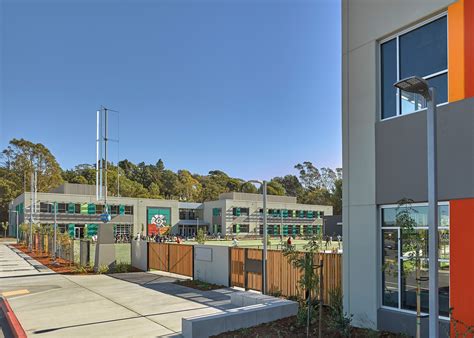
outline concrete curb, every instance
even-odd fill
[[[20,323],[15,314],[11,308],[6,298],[2,297],[0,297],[0,306],[2,311],[3,311],[9,325],[12,333],[14,337],[19,338],[26,338],[27,336]]]

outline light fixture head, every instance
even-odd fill
[[[428,82],[422,78],[417,76],[413,76],[401,80],[395,83],[394,86],[406,92],[408,92],[422,95],[427,101],[431,99]]]

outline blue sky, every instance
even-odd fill
[[[161,157],[169,169],[186,169],[203,174],[218,168],[235,177],[263,179],[295,172],[293,167],[297,162],[310,161],[317,166],[341,167],[341,105],[340,92],[341,70],[340,2],[336,0],[289,1],[227,0],[214,1],[156,0],[35,1],[3,0],[1,23],[1,87],[0,148],[4,149],[11,137],[24,138],[45,144],[53,153],[63,168],[95,161],[95,112],[101,104],[120,111],[120,150],[113,145],[111,160],[126,158],[134,162],[154,163]]]

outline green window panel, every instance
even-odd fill
[[[91,237],[97,234],[98,229],[98,225],[96,224],[87,224],[87,237]]]
[[[301,225],[299,227],[299,233],[302,235],[304,235],[304,227],[305,226]]]
[[[307,211],[307,218],[313,218],[313,211]]]
[[[75,204],[73,203],[69,203],[68,206],[68,213],[73,214],[75,213]]]
[[[274,234],[278,234],[279,232],[278,225],[274,225],[273,228],[273,232]]]
[[[80,209],[80,213],[83,214],[88,214],[88,204],[86,203],[82,204],[81,203]]]
[[[74,238],[75,233],[74,232],[75,224],[68,224],[68,233],[71,238]]]
[[[286,217],[284,218],[288,217],[288,210],[287,209],[283,209],[282,212],[283,217]]]
[[[293,225],[292,230],[292,234],[295,235],[298,233],[298,229],[296,225]]]
[[[120,205],[119,208],[119,214],[121,215],[125,215],[125,207],[124,205]]]
[[[219,216],[220,214],[220,208],[213,208],[213,216]]]
[[[239,217],[241,214],[241,209],[239,208],[234,208],[233,211],[234,216],[235,216]]]
[[[300,218],[304,218],[305,216],[305,214],[303,210],[300,210],[298,214],[299,219]]]
[[[283,235],[286,235],[284,236],[288,235],[288,225],[283,225]]]
[[[296,210],[292,210],[291,213],[291,217],[295,218],[296,216]]]
[[[93,215],[91,214],[96,214],[96,205],[92,203],[88,204],[88,214]]]
[[[307,227],[307,233],[312,235],[313,233],[313,226],[309,225]]]

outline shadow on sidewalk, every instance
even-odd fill
[[[223,310],[233,308],[230,302],[230,294],[236,291],[232,290],[234,289],[226,288],[208,291],[204,291],[191,288],[176,284],[173,282],[180,280],[184,280],[188,278],[178,278],[160,275],[155,273],[143,272],[135,272],[131,273],[112,274],[108,276],[121,280],[140,285],[140,286],[174,296],[208,306]]]

